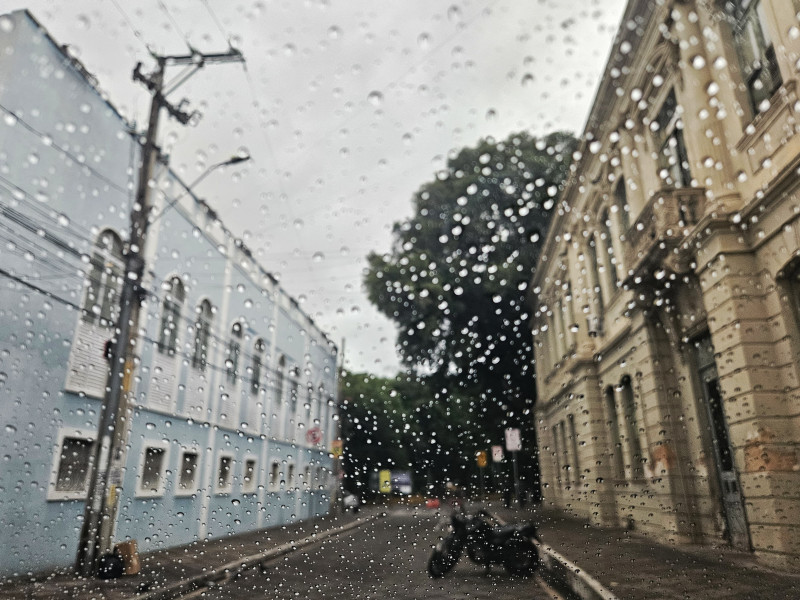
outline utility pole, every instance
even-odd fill
[[[145,294],[142,281],[145,274],[144,252],[150,216],[149,190],[155,162],[158,154],[157,137],[161,107],[182,124],[187,124],[194,115],[184,111],[185,100],[174,106],[165,97],[176,89],[207,63],[220,62],[243,62],[244,58],[239,51],[232,48],[226,53],[204,54],[192,50],[190,54],[175,56],[153,56],[157,64],[156,71],[148,76],[141,73],[141,62],[134,68],[133,79],[142,82],[152,94],[147,133],[142,149],[135,200],[131,212],[130,235],[125,257],[125,266],[115,333],[116,337],[112,340],[109,373],[92,460],[89,467],[89,487],[75,568],[84,577],[92,576],[96,571],[98,558],[110,548],[111,538],[117,503],[116,490],[119,481],[109,482],[109,475],[114,461],[120,471],[129,425],[128,397],[131,387],[138,330],[140,304]],[[164,78],[166,66],[187,65],[194,68],[180,76],[165,89]]]

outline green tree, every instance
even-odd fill
[[[472,419],[481,421],[479,444],[500,443],[505,426],[520,426],[527,430],[527,448],[535,448],[530,410],[535,399],[532,341],[529,329],[528,288],[551,213],[567,173],[576,141],[569,133],[557,132],[538,139],[522,132],[499,142],[487,138],[450,156],[446,169],[414,193],[414,216],[394,225],[392,252],[385,254],[370,253],[364,282],[370,301],[398,325],[398,346],[403,362],[445,395],[456,394],[471,398]]]

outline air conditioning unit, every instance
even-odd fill
[[[602,325],[600,316],[595,314],[591,314],[587,316],[587,329],[589,337],[595,337],[599,336],[602,332]]]

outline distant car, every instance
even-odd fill
[[[355,513],[359,511],[360,505],[360,501],[359,497],[355,494],[347,492],[343,498],[343,503],[345,510],[350,510]]]

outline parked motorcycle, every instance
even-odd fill
[[[491,515],[483,510],[473,515],[455,511],[451,517],[450,532],[436,546],[428,562],[428,573],[435,578],[441,577],[454,568],[465,549],[469,559],[488,568],[493,564],[502,564],[511,575],[530,576],[538,566],[539,558],[537,549],[532,539],[539,540],[535,525],[527,524],[500,525],[493,521]]]

